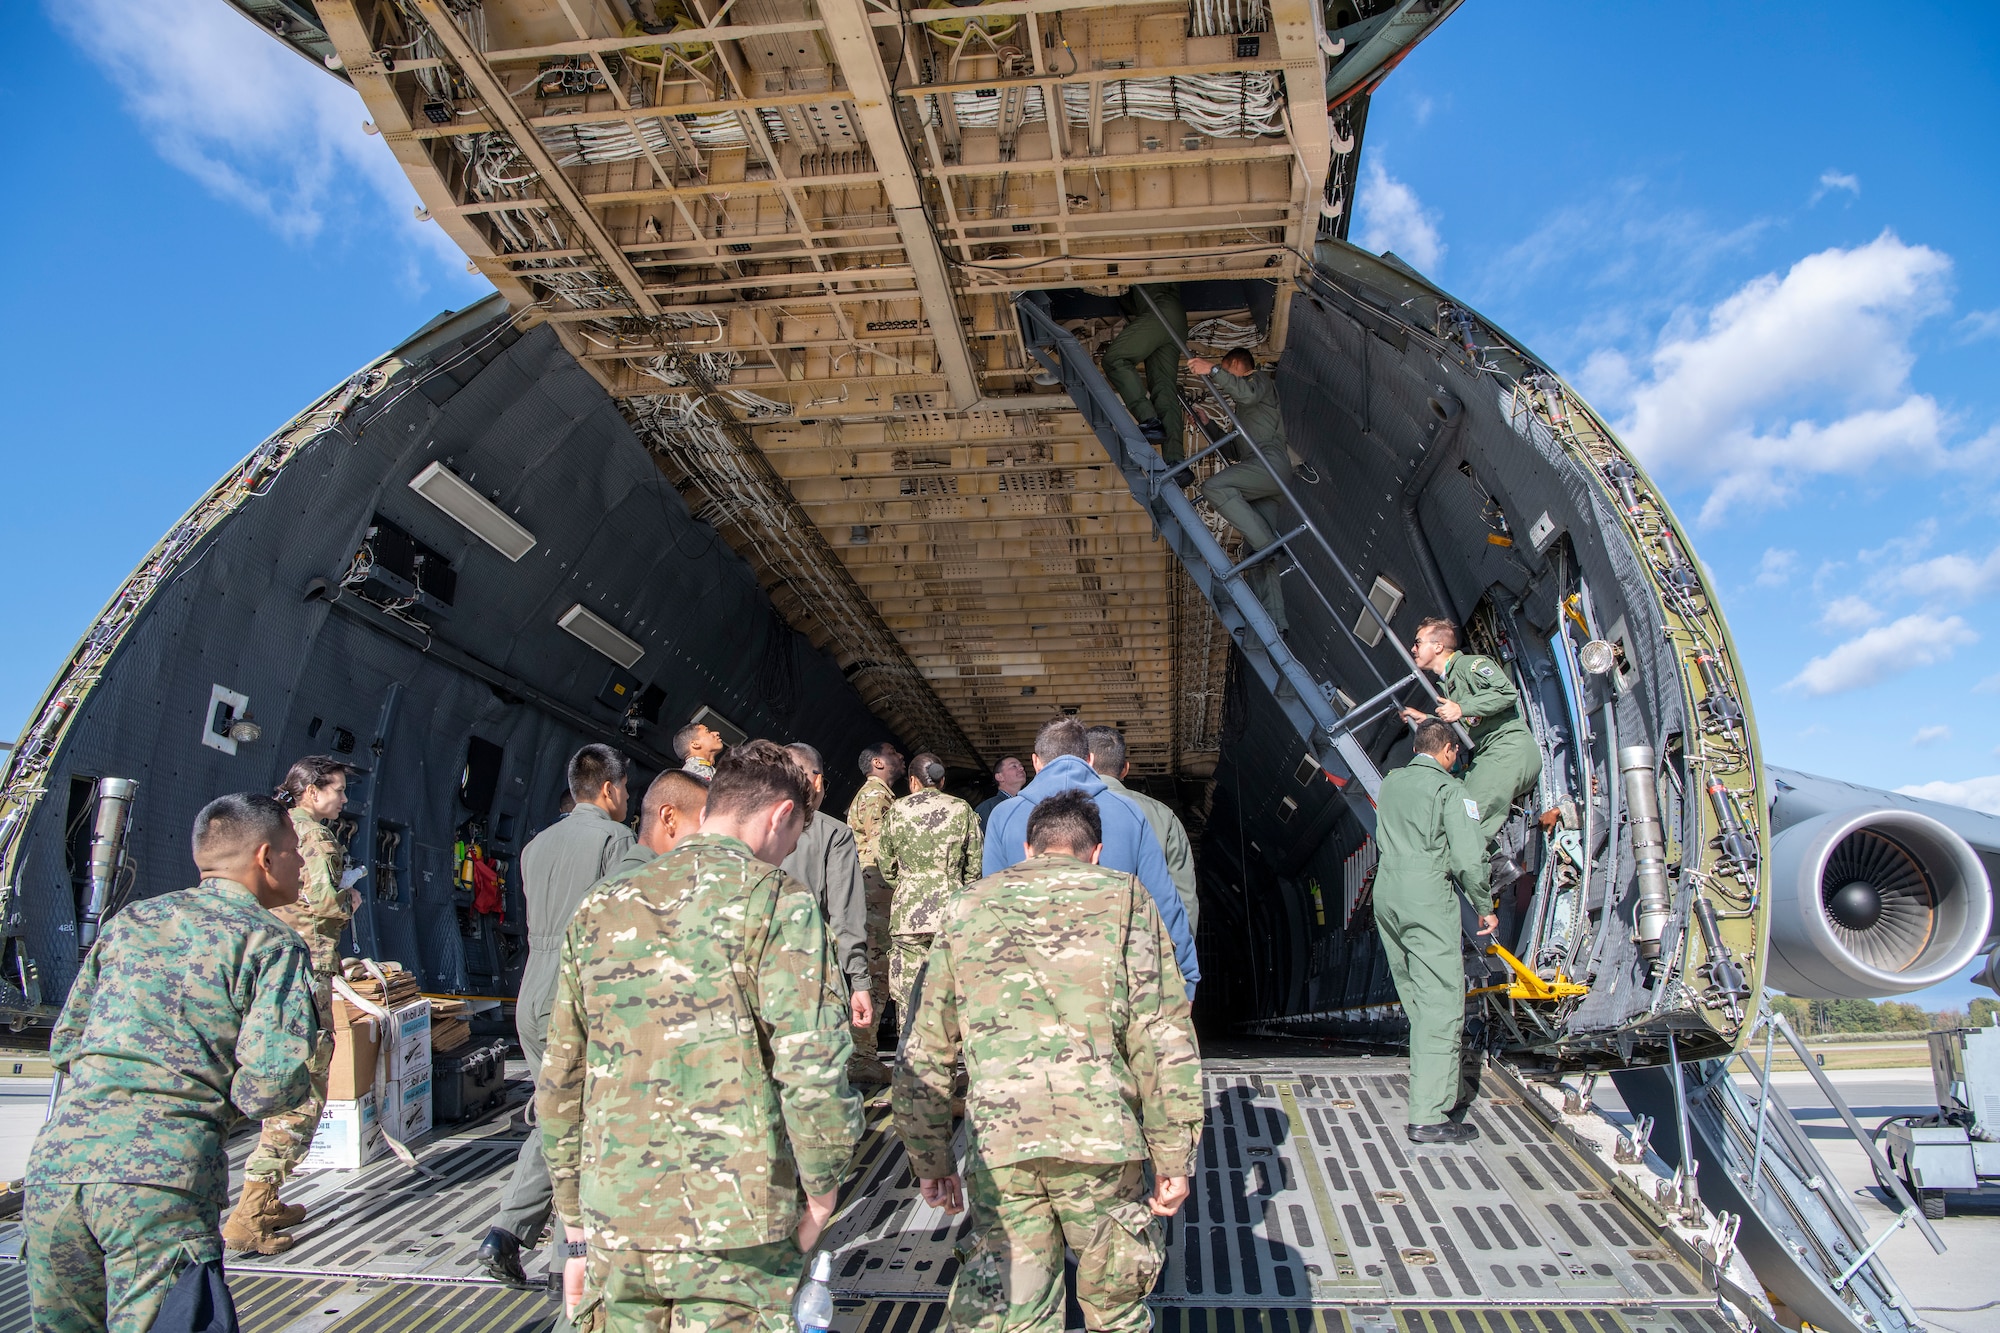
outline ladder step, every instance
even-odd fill
[[[1287,547],[1288,543],[1307,533],[1310,529],[1305,525],[1301,525],[1280,537],[1269,545],[1242,560],[1222,573],[1221,577],[1225,580],[1236,579],[1249,569]]]

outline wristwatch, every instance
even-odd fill
[[[578,1241],[565,1241],[565,1248],[567,1257],[573,1259],[587,1257],[588,1242]]]

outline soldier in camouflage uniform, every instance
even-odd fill
[[[896,800],[895,787],[905,775],[904,759],[894,745],[886,742],[862,751],[858,763],[867,781],[851,801],[845,820],[855,839],[865,884],[871,991],[877,1002],[875,1018],[882,1019],[880,999],[888,995],[889,920],[893,895],[879,868],[879,840],[889,810]],[[854,1032],[855,1059],[849,1073],[854,1082],[879,1085],[888,1081],[879,1064],[876,1026],[863,1026]]]
[[[754,740],[721,756],[700,831],[628,877],[602,885],[579,905],[565,935],[536,1104],[545,1156],[568,1243],[564,1302],[580,1333],[664,1330],[789,1333],[789,1305],[808,1251],[829,1218],[862,1126],[860,1100],[843,1077],[851,1051],[846,997],[833,941],[810,890],[778,869],[802,832],[811,798],[804,772],[780,747]]]
[[[879,844],[879,870],[893,893],[890,923],[889,982],[902,1024],[908,1024],[913,986],[931,947],[937,922],[960,887],[979,878],[983,851],[982,835],[976,811],[967,803],[942,791],[946,769],[935,754],[916,755],[908,767],[912,793],[894,804],[885,821]]]
[[[29,1158],[23,1214],[33,1327],[42,1333],[145,1333],[183,1266],[222,1258],[218,1220],[228,1194],[225,1130],[237,1116],[262,1118],[296,1105],[309,1095],[317,1036],[311,962],[306,946],[270,910],[295,898],[302,866],[286,810],[268,797],[237,794],[208,804],[194,823],[194,860],[203,878],[197,887],[135,902],[117,914],[84,961],[51,1037],[50,1059],[65,1083]]]
[[[258,1145],[246,1163],[244,1191],[222,1232],[231,1250],[274,1254],[290,1247],[294,1239],[281,1232],[306,1220],[305,1208],[282,1203],[277,1191],[311,1146],[325,1102],[333,1044],[331,979],[339,968],[339,941],[359,901],[358,891],[342,885],[347,863],[345,849],[327,825],[344,810],[348,769],[341,761],[320,754],[296,761],[274,797],[288,806],[303,862],[302,887],[297,901],[273,912],[305,940],[312,960],[315,1003],[322,1035],[313,1062],[311,1096],[298,1108],[264,1120]]]
[[[1030,858],[963,889],[945,913],[895,1072],[894,1119],[926,1201],[953,1213],[973,1202],[976,1237],[948,1297],[950,1324],[958,1333],[1060,1333],[1064,1326],[1064,1250],[1078,1255],[1077,1294],[1089,1329],[1106,1333],[1144,1333],[1152,1323],[1145,1302],[1165,1259],[1158,1217],[1173,1216],[1187,1196],[1191,1160],[1203,1119],[1200,1067],[1185,989],[1160,912],[1137,877],[1095,865],[1102,834],[1096,803],[1070,789],[1040,801],[1027,823]],[[967,1158],[962,1181],[952,1157],[951,1089],[961,1051],[969,1074]],[[1143,1185],[1148,1160],[1156,1181],[1149,1199]]]

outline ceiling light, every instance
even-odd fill
[[[626,636],[600,617],[577,603],[559,618],[557,625],[623,667],[630,669],[644,654],[644,647]]]
[[[408,483],[411,488],[511,561],[517,561],[537,544],[537,538],[440,462],[433,462]]]

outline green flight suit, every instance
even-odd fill
[[[1177,391],[1177,377],[1188,325],[1176,283],[1146,285],[1143,290],[1153,298],[1151,307],[1136,285],[1118,300],[1129,318],[1125,327],[1113,340],[1103,355],[1104,372],[1138,422],[1158,418],[1166,434],[1161,455],[1170,463],[1183,458],[1185,423]],[[1143,381],[1136,368],[1142,363],[1146,369]]]
[[[1283,504],[1281,487],[1256,451],[1226,445],[1223,452],[1237,461],[1206,479],[1200,488],[1205,499],[1243,536],[1241,559],[1276,542]],[[1267,459],[1285,458],[1294,472],[1302,461],[1288,441],[1274,375],[1263,369],[1241,377],[1217,365],[1212,368],[1207,379],[1220,395],[1228,398],[1245,433]],[[1289,628],[1282,589],[1280,558],[1273,556],[1252,567],[1244,576],[1280,632]]]
[[[1444,664],[1438,691],[1464,711],[1462,722],[1474,746],[1463,782],[1468,796],[1477,804],[1483,844],[1491,849],[1496,832],[1505,821],[1515,800],[1533,789],[1541,771],[1542,757],[1532,732],[1520,714],[1517,692],[1502,665],[1487,657],[1458,651]]]
[[[1410,1029],[1410,1088],[1407,1119],[1411,1125],[1439,1125],[1470,1100],[1472,1088],[1461,1062],[1466,995],[1460,897],[1475,908],[1475,915],[1491,912],[1487,860],[1474,805],[1463,786],[1430,756],[1421,754],[1384,778],[1377,797],[1378,864],[1373,891],[1375,921]]]

